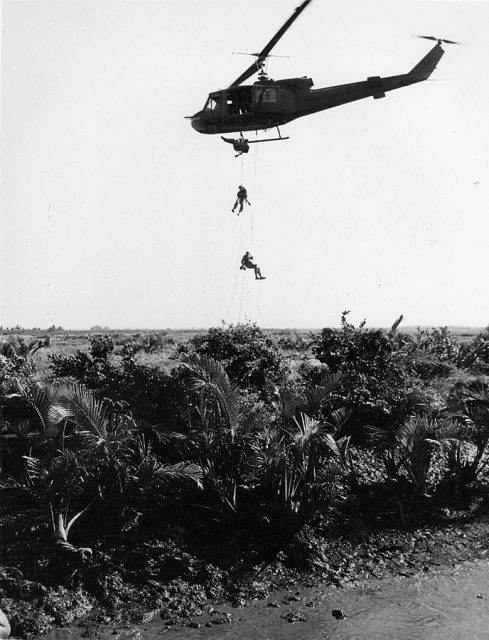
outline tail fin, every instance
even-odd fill
[[[432,73],[435,69],[439,61],[444,54],[444,51],[438,42],[419,63],[410,71],[408,75],[416,78],[416,81],[426,80]]]

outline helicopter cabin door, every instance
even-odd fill
[[[252,87],[248,86],[238,86],[227,91],[226,94],[227,114],[230,116],[242,116],[251,114],[252,110]]]

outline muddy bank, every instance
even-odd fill
[[[332,587],[319,584],[303,583],[300,588],[277,591],[267,598],[242,608],[233,608],[228,602],[197,618],[183,620],[178,624],[171,624],[156,615],[144,624],[102,628],[83,624],[71,628],[57,630],[46,636],[47,640],[63,640],[94,637],[104,640],[112,639],[155,640],[165,634],[176,640],[191,638],[195,640],[248,640],[253,637],[268,640],[301,640],[306,637],[311,640],[373,640],[385,638],[400,640],[457,640],[461,638],[486,639],[489,621],[487,573],[489,569],[488,559],[461,563],[453,567],[432,566],[429,571],[419,572],[409,577],[392,577],[357,581],[348,588]]]
[[[233,575],[206,564],[192,580],[179,578],[163,583],[148,577],[137,586],[126,581],[113,569],[100,576],[111,599],[103,608],[82,590],[44,588],[32,581],[10,578],[2,581],[2,604],[9,613],[16,638],[34,638],[41,634],[33,629],[44,620],[46,627],[54,625],[59,628],[45,636],[50,640],[89,637],[152,638],[170,632],[176,638],[191,637],[262,637],[258,634],[250,636],[249,624],[259,624],[249,612],[260,611],[256,615],[286,628],[306,625],[311,637],[331,637],[317,635],[320,626],[317,615],[328,615],[328,624],[333,623],[332,610],[344,611],[350,619],[353,604],[359,599],[355,611],[360,611],[363,596],[420,583],[441,572],[449,578],[454,567],[466,561],[484,558],[489,548],[489,519],[484,514],[446,514],[447,520],[405,531],[395,528],[364,532],[352,528],[342,536],[327,534],[318,526],[306,525],[295,535],[287,554],[281,551],[273,561],[257,563],[241,578],[237,570]],[[301,561],[306,571],[289,566],[292,558]],[[305,637],[301,635],[272,635],[267,637]],[[350,635],[333,637],[363,638],[368,636]],[[16,597],[8,597],[5,592],[16,590]]]
[[[271,597],[241,609],[222,606],[211,615],[201,616],[200,622],[190,621],[185,628],[166,625],[156,618],[146,624],[127,628],[108,629],[91,632],[101,640],[155,640],[164,634],[176,640],[191,638],[195,640],[248,640],[252,638],[268,640],[325,640],[380,640],[386,638],[400,640],[457,640],[461,638],[486,639],[489,620],[487,574],[489,566],[488,560],[464,563],[454,568],[419,574],[415,577],[374,580],[346,589],[335,587],[305,587],[299,590],[277,592]],[[64,640],[90,637],[90,631],[79,628],[60,630],[47,636],[47,640]]]

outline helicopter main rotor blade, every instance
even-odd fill
[[[272,49],[292,24],[312,0],[305,0],[300,6],[295,9],[292,15],[266,45],[260,53],[256,54],[257,58],[250,67],[239,76],[230,86],[235,86],[240,84],[246,80],[259,70],[260,66],[265,60]]]

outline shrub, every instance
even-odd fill
[[[232,381],[243,387],[262,393],[268,381],[278,384],[286,380],[287,370],[284,359],[279,350],[272,340],[264,334],[256,324],[239,324],[223,328],[211,328],[206,333],[197,335],[179,348],[179,352],[185,354],[195,353],[209,356],[221,363]]]
[[[37,369],[34,362],[23,357],[12,355],[8,357],[0,355],[0,417],[4,403],[5,396],[13,391],[15,387],[15,379],[26,380],[31,379]]]
[[[78,350],[73,355],[55,354],[50,356],[54,378],[69,378],[74,379],[94,391],[99,398],[107,398],[113,401],[125,403],[127,408],[132,411],[135,417],[143,419],[152,424],[163,423],[170,428],[177,428],[184,421],[187,410],[186,389],[181,374],[177,371],[167,374],[158,367],[139,364],[135,358],[136,349],[129,345],[123,347],[120,365],[109,361],[111,350],[106,342],[101,349],[99,343],[95,351],[91,349],[89,354]]]
[[[476,373],[489,373],[489,326],[481,332],[470,342],[461,345],[459,359],[461,366],[467,367]]]
[[[370,330],[365,327],[365,320],[357,327],[347,321],[346,317],[349,312],[345,311],[342,316],[340,329],[324,328],[316,338],[312,348],[317,359],[326,365],[333,374],[340,371],[344,374],[338,393],[340,405],[346,404],[354,409],[350,424],[357,427],[366,424],[383,424],[392,405],[397,403],[404,396],[409,373],[407,353],[412,340],[407,336],[381,330]]]
[[[456,337],[445,327],[438,327],[440,328],[420,329],[419,328],[415,339],[417,348],[429,355],[437,358],[440,362],[456,364],[458,360],[460,345]]]
[[[89,350],[90,354],[94,360],[106,361],[114,349],[114,345],[113,341],[111,337],[107,335],[98,335],[90,338],[90,348]]]

